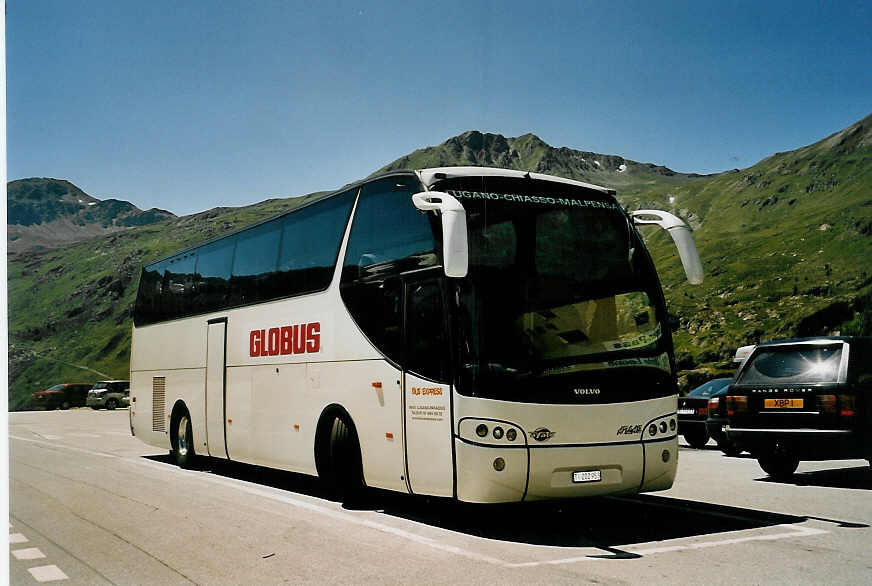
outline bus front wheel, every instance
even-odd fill
[[[361,453],[359,441],[353,425],[344,415],[335,415],[329,425],[329,435],[326,439],[326,449],[322,452],[324,460],[318,468],[326,484],[328,489],[335,497],[344,502],[361,497],[365,484],[363,478]]]

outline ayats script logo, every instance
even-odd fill
[[[642,425],[623,425],[618,428],[616,435],[632,435],[636,434],[641,433],[642,429]]]
[[[543,427],[541,427],[529,433],[536,440],[541,442],[550,439],[557,433]]]

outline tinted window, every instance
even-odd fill
[[[751,358],[751,361],[741,374],[737,382],[741,384],[768,384],[836,382],[838,378],[842,344],[832,346],[779,349],[778,348],[764,349]]]
[[[237,237],[230,287],[230,300],[232,305],[245,304],[272,299],[282,295],[275,291],[278,253],[282,225],[277,221],[272,221],[241,233]]]
[[[444,316],[441,293],[438,280],[421,283],[412,283],[407,288],[407,336],[405,367],[410,371],[435,380],[448,381],[448,345],[444,331]]]
[[[162,307],[163,277],[168,261],[162,261],[143,268],[135,308],[134,322],[137,326],[152,323],[162,319]]]
[[[382,353],[398,363],[402,363],[402,285],[398,275],[405,271],[438,264],[431,216],[420,214],[411,202],[411,195],[422,190],[415,177],[396,177],[364,185],[354,217],[342,274],[342,297],[351,314],[363,332]]]
[[[232,307],[326,289],[331,281],[348,218],[358,192],[353,189],[252,228],[205,245],[167,260],[149,265],[143,269],[135,308],[134,323],[139,326],[174,318],[218,311]]]
[[[688,395],[694,397],[698,397],[707,398],[728,386],[731,381],[728,377],[721,379],[715,379],[704,384],[691,391]]]
[[[197,294],[193,309],[194,313],[214,311],[229,306],[229,285],[236,238],[230,237],[205,245],[199,249],[196,270],[196,288]]]
[[[196,252],[189,252],[169,259],[166,265],[162,290],[162,314],[161,319],[172,319],[190,314],[194,293],[194,271],[196,259]]]
[[[345,257],[344,281],[377,272],[387,264],[395,264],[397,271],[438,264],[432,220],[434,214],[424,214],[418,211],[411,202],[411,195],[421,190],[417,180],[411,177],[399,177],[382,180],[363,186]]]
[[[850,343],[849,383],[860,384],[866,387],[872,388],[872,340],[857,340]]]
[[[323,290],[328,287],[332,279],[338,253],[357,190],[354,189],[286,216],[282,223],[282,233],[278,264],[276,289],[284,296]]]

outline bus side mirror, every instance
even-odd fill
[[[703,280],[703,268],[692,234],[688,226],[678,217],[670,213],[657,210],[638,210],[630,213],[635,225],[650,225],[655,224],[666,230],[672,238],[678,250],[680,258],[688,280],[692,284],[701,284]]]
[[[468,245],[465,209],[457,199],[447,193],[431,191],[417,193],[412,195],[412,201],[416,208],[423,211],[437,211],[441,214],[444,271],[446,276],[458,278],[466,277],[468,269]]]

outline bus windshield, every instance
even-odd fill
[[[464,184],[439,186],[462,202],[467,214],[470,262],[468,277],[458,284],[457,325],[459,337],[458,392],[515,401],[585,403],[625,401],[674,393],[674,385],[670,385],[670,361],[663,334],[662,317],[665,313],[658,281],[646,251],[616,201],[608,195],[560,183],[499,178],[466,178]],[[634,375],[641,383],[633,385]]]

